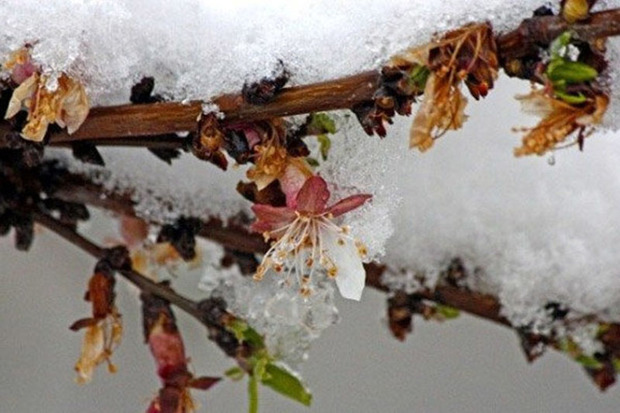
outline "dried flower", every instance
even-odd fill
[[[89,382],[96,367],[107,361],[109,371],[113,373],[117,370],[110,360],[114,350],[120,342],[122,334],[122,327],[121,318],[114,304],[114,286],[115,282],[112,273],[107,266],[100,263],[90,280],[86,300],[92,302],[92,317],[76,321],[70,328],[75,331],[86,328],[80,357],[74,368],[78,374],[77,381],[81,384]]]
[[[546,152],[555,148],[557,144],[565,141],[567,137],[576,131],[580,131],[576,143],[582,145],[584,140],[592,131],[585,132],[587,128],[600,123],[609,103],[609,98],[603,94],[598,94],[579,105],[572,105],[562,100],[551,97],[542,89],[535,89],[530,94],[516,97],[521,101],[523,110],[529,113],[535,114],[543,118],[535,127],[521,129],[529,132],[523,139],[522,146],[514,150],[515,156],[519,156],[535,154],[542,155]]]
[[[14,90],[5,115],[5,119],[13,118],[24,106],[28,111],[27,123],[22,131],[21,136],[26,139],[37,142],[42,141],[47,131],[49,124],[55,123],[62,127],[66,127],[69,134],[75,132],[85,120],[89,111],[89,101],[84,88],[82,84],[62,73],[56,80],[36,72],[25,80]],[[47,85],[55,82],[55,87],[52,91]]]
[[[391,64],[395,66],[407,64],[427,67],[431,72],[426,81],[423,102],[416,115],[411,129],[410,146],[425,151],[433,145],[433,141],[449,130],[459,129],[465,121],[464,109],[467,102],[460,89],[461,80],[465,83],[471,94],[476,100],[487,95],[488,90],[492,88],[498,73],[497,49],[491,27],[487,22],[482,24],[471,24],[449,32],[429,44],[415,48],[393,58]]]
[[[304,159],[291,156],[285,144],[286,138],[286,131],[282,119],[273,119],[268,122],[262,122],[256,130],[260,136],[260,142],[252,146],[255,153],[254,158],[254,165],[247,172],[247,177],[256,184],[258,190],[261,191],[276,180],[281,180],[287,173],[287,169],[293,168],[304,176],[303,180],[312,175],[310,167]]]
[[[267,205],[254,205],[252,208],[258,219],[252,226],[252,230],[263,233],[266,239],[276,240],[265,255],[255,275],[255,279],[260,280],[268,270],[272,269],[277,273],[286,273],[286,279],[289,283],[291,275],[296,274],[301,294],[309,294],[311,290],[309,285],[315,271],[324,271],[329,277],[334,278],[342,296],[351,299],[359,300],[364,286],[365,274],[361,259],[365,256],[366,250],[363,244],[351,237],[349,227],[334,224],[333,219],[363,205],[372,196],[365,194],[350,196],[329,207],[326,206],[330,196],[325,180],[317,175],[307,179],[294,198],[284,207],[274,207]]]
[[[103,319],[96,320],[94,324],[86,327],[80,358],[76,364],[75,369],[78,375],[76,380],[80,384],[91,382],[95,368],[99,365],[105,362],[108,364],[108,370],[112,373],[116,372],[116,366],[112,364],[110,359],[115,349],[120,343],[122,335],[122,325],[120,316],[114,308],[111,313]]]
[[[192,141],[192,152],[197,158],[211,162],[218,167],[223,170],[227,169],[228,162],[222,150],[224,143],[225,135],[219,123],[216,113],[211,112],[202,116],[200,120],[199,132]]]

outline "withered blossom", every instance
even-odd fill
[[[262,122],[258,129],[254,129],[259,132],[260,142],[252,146],[255,154],[253,158],[254,164],[247,172],[247,177],[256,184],[258,190],[261,191],[272,183],[277,180],[281,181],[284,176],[291,173],[292,169],[304,176],[304,179],[312,175],[312,170],[304,158],[291,156],[285,144],[286,136],[286,130],[282,119],[277,118],[266,122]]]
[[[228,162],[222,149],[224,145],[225,137],[224,131],[220,125],[216,113],[203,114],[200,120],[199,132],[192,141],[192,153],[198,158],[212,163],[223,170],[227,169]]]
[[[446,131],[459,129],[466,119],[464,111],[467,101],[460,88],[460,83],[464,82],[471,94],[476,100],[487,95],[498,75],[498,66],[497,49],[490,23],[466,25],[458,29],[451,31],[423,46],[411,49],[393,58],[391,64],[396,67],[405,63],[427,67],[430,71],[424,90],[424,98],[413,122],[410,135],[410,146],[425,151],[433,145],[434,140],[443,135]]]
[[[370,199],[372,195],[362,194],[347,197],[328,207],[327,203],[330,197],[325,180],[318,176],[309,177],[291,200],[287,197],[287,207],[275,207],[268,205],[254,205],[252,209],[258,218],[251,228],[253,231],[262,233],[266,239],[274,240],[258,268],[254,278],[260,281],[269,270],[285,275],[285,282],[297,281],[302,295],[310,295],[312,277],[316,271],[324,272],[329,278],[334,278],[341,294],[345,298],[359,300],[365,283],[365,272],[362,261],[366,254],[365,246],[351,236],[349,228],[345,226],[338,226],[333,222],[335,218],[361,206]]]
[[[116,368],[110,360],[114,350],[119,344],[122,336],[122,326],[121,317],[114,304],[114,289],[115,281],[112,273],[105,265],[98,265],[90,280],[87,293],[85,298],[92,303],[92,317],[76,321],[70,328],[75,331],[86,328],[80,357],[75,366],[77,374],[77,382],[83,384],[91,381],[95,368],[106,361],[110,372],[115,372]]]
[[[56,123],[62,128],[66,127],[69,134],[73,133],[79,128],[86,118],[89,112],[89,101],[84,86],[79,82],[62,73],[56,79],[52,79],[48,76],[36,72],[26,79],[14,90],[5,115],[5,119],[9,119],[16,115],[24,107],[28,112],[27,122],[22,131],[21,136],[25,139],[37,142],[41,142],[44,138],[49,124]],[[48,87],[51,82],[57,84],[53,90]]]
[[[591,134],[593,126],[601,122],[609,103],[609,97],[604,94],[597,94],[578,105],[572,105],[560,99],[552,97],[543,89],[534,89],[530,94],[516,97],[521,101],[523,110],[528,113],[534,114],[543,118],[534,128],[521,128],[529,133],[522,139],[522,146],[514,150],[514,156],[535,155],[543,155],[548,151],[556,148],[558,144],[564,142],[570,134],[578,132],[576,143],[582,146],[585,138]]]

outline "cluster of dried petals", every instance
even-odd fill
[[[548,151],[556,148],[558,144],[564,142],[570,134],[578,132],[576,143],[583,146],[583,141],[591,132],[593,126],[601,122],[609,103],[609,97],[604,94],[597,94],[578,105],[572,105],[562,100],[549,96],[544,89],[536,89],[527,95],[517,97],[521,102],[524,111],[544,118],[534,127],[521,129],[528,132],[522,141],[522,146],[514,150],[514,156],[535,155],[542,155]]]
[[[205,390],[218,382],[220,378],[208,377],[195,378],[189,370],[183,340],[176,324],[175,318],[169,303],[162,299],[148,293],[141,294],[143,316],[144,336],[155,361],[158,375],[162,382],[162,387],[147,409],[147,413],[183,413],[195,411],[195,404],[190,393],[190,388]]]
[[[257,128],[253,128],[254,132],[258,134],[258,141],[250,147],[254,153],[252,159],[254,164],[247,172],[248,179],[255,183],[259,191],[263,189],[282,176],[286,168],[293,158],[289,154],[285,145],[286,135],[286,130],[282,119],[277,118],[263,123],[265,127]]]
[[[260,281],[269,270],[284,276],[284,282],[289,284],[296,283],[302,295],[309,295],[312,291],[311,284],[315,273],[321,272],[334,279],[342,296],[349,299],[360,300],[365,283],[365,272],[362,261],[366,254],[366,247],[351,236],[348,227],[335,225],[334,219],[364,204],[372,196],[365,194],[350,196],[328,207],[327,203],[330,197],[325,180],[317,175],[306,179],[296,193],[287,196],[287,207],[275,207],[268,205],[254,205],[252,208],[258,220],[250,227],[253,231],[262,233],[266,239],[273,241],[257,270],[254,278]]]
[[[92,302],[92,317],[76,321],[70,328],[75,331],[86,328],[80,357],[75,366],[77,374],[77,382],[81,384],[91,381],[95,368],[104,362],[108,363],[109,372],[115,372],[116,368],[110,360],[114,350],[119,344],[122,336],[122,327],[121,318],[114,304],[114,286],[115,282],[112,273],[104,269],[100,269],[95,271],[89,282],[86,300]]]
[[[490,24],[471,24],[449,32],[429,44],[408,51],[395,57],[392,63],[396,65],[406,62],[427,67],[431,72],[426,82],[423,102],[417,113],[412,125],[410,137],[410,146],[415,147],[422,151],[429,149],[437,138],[447,131],[459,129],[463,124],[466,118],[464,111],[467,101],[460,89],[460,85],[463,81],[475,99],[486,96],[493,85],[498,73],[497,49]]]
[[[64,128],[66,127],[69,134],[75,132],[85,120],[89,111],[89,101],[84,86],[76,80],[72,79],[63,73],[52,82],[49,76],[36,72],[26,79],[14,90],[5,115],[5,119],[13,118],[23,107],[28,111],[27,123],[23,129],[21,135],[24,139],[39,142],[44,139],[49,124],[55,123]],[[52,90],[47,86],[51,83],[55,83],[56,87]]]

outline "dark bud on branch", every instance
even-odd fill
[[[196,235],[202,230],[202,223],[199,219],[193,218],[181,217],[173,224],[164,225],[161,229],[156,242],[169,242],[185,261],[190,261],[196,257]]]
[[[289,72],[285,69],[282,61],[280,61],[279,65],[274,74],[270,77],[266,77],[257,82],[244,84],[242,90],[242,96],[245,102],[257,105],[265,104],[273,100],[275,97],[283,88],[288,81],[290,76]]]

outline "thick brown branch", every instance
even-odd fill
[[[286,88],[271,102],[264,105],[253,105],[244,102],[241,94],[228,94],[212,99],[226,116],[224,122],[253,121],[280,116],[286,116],[305,113],[349,108],[361,102],[371,99],[378,85],[379,74],[375,70],[335,80],[297,87]],[[175,102],[93,108],[88,118],[78,131],[71,135],[61,132],[51,137],[51,143],[90,140],[102,141],[122,138],[138,137],[196,130],[198,118],[202,112],[202,102],[194,101],[186,104]],[[587,21],[569,26],[561,17],[555,16],[538,17],[527,19],[515,30],[498,37],[498,51],[500,59],[504,63],[532,52],[540,45],[548,44],[551,40],[569,28],[574,31],[583,39],[592,39],[620,34],[620,8],[593,14]]]
[[[476,316],[509,326],[510,324],[500,313],[501,306],[496,298],[471,291],[450,286],[439,286],[434,290],[421,292],[420,295],[429,300],[451,306]],[[79,183],[80,177],[75,176],[67,186],[63,186],[53,195],[67,201],[78,202],[128,215],[134,215],[133,202],[128,195],[106,193],[106,197],[100,197],[104,191],[100,187],[86,181]],[[243,252],[254,253],[264,253],[268,247],[260,235],[249,233],[242,225],[234,224],[225,225],[220,220],[212,219],[205,222],[200,235],[218,243],[227,248]],[[383,284],[381,277],[385,269],[382,265],[371,263],[365,265],[367,274],[366,284],[378,290],[387,292],[388,288]]]

